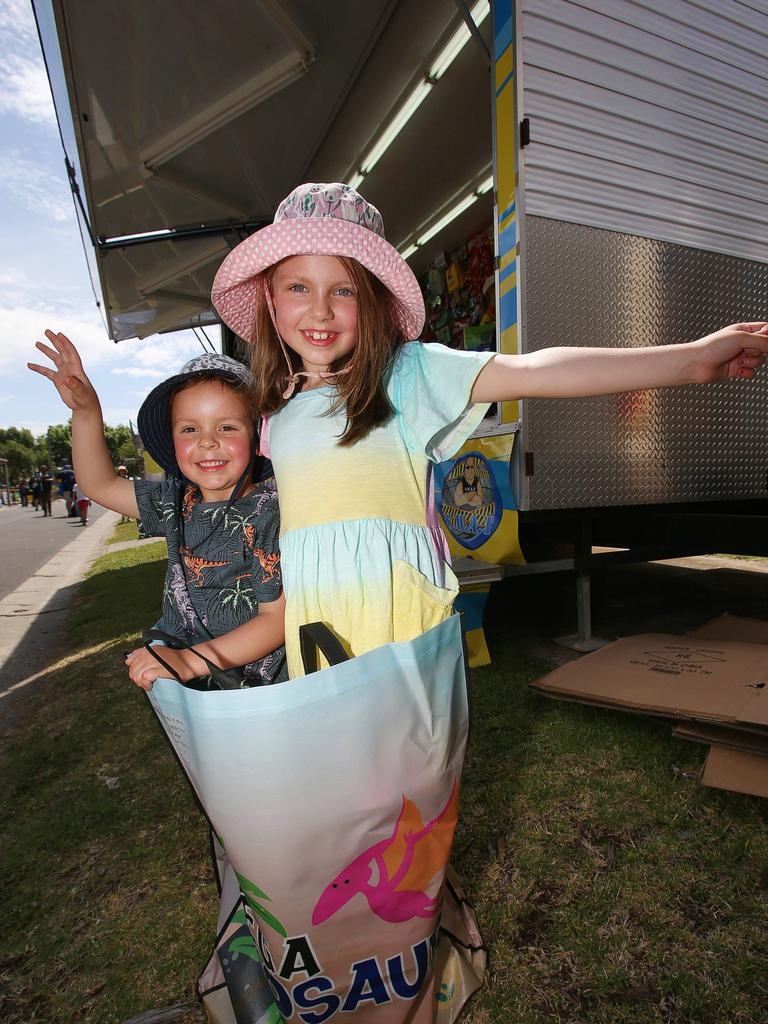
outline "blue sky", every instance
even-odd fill
[[[184,361],[202,350],[191,331],[114,344],[109,338],[93,297],[69,188],[50,95],[29,0],[0,0],[0,242],[0,426],[28,427],[35,434],[43,433],[49,424],[65,422],[70,415],[50,383],[25,368],[28,360],[43,362],[33,345],[47,326],[65,332],[80,349],[84,365],[101,398],[107,424],[134,422],[142,399],[157,382],[175,372]],[[209,337],[218,346],[219,329],[208,330]]]

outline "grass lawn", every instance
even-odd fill
[[[132,541],[138,539],[138,530],[136,522],[133,519],[125,523],[118,523],[115,527],[114,531],[108,543],[113,544],[121,542]]]
[[[488,980],[462,1019],[467,1024],[766,1024],[768,1012],[768,803],[703,788],[697,782],[704,749],[670,739],[669,725],[544,700],[525,686],[549,667],[527,655],[511,621],[502,597],[488,633],[495,664],[472,674],[473,723],[454,858],[490,950]],[[0,1020],[5,1024],[117,1024],[145,1010],[194,999],[194,981],[212,942],[216,905],[205,828],[141,691],[127,682],[121,654],[158,612],[164,565],[163,542],[103,557],[83,586],[71,627],[71,656],[52,668],[44,689],[29,698],[27,721],[4,741],[2,761],[0,864],[4,921],[0,939]]]

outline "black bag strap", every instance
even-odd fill
[[[142,633],[142,641],[145,648],[169,673],[169,675],[184,685],[180,677],[166,662],[158,652],[156,646],[152,645],[151,641],[157,641],[170,647],[192,650],[196,656],[203,660],[215,684],[221,689],[242,689],[242,679],[235,671],[220,668],[187,642],[158,629],[144,629]]]
[[[349,656],[337,638],[323,622],[316,622],[301,625],[299,629],[299,637],[301,654],[305,675],[318,671],[318,661],[317,654],[318,650],[323,654],[329,665],[333,666],[349,660]]]

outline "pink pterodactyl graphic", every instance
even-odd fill
[[[428,896],[426,890],[430,882],[447,864],[457,820],[459,789],[455,780],[448,801],[439,814],[425,825],[418,807],[404,794],[401,809],[391,835],[367,849],[344,868],[327,886],[319,898],[312,915],[312,925],[319,925],[335,914],[358,892],[364,895],[372,912],[386,922],[400,923],[416,917],[432,917],[438,909],[438,900]]]

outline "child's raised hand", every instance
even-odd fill
[[[83,368],[80,357],[74,345],[64,334],[46,330],[45,334],[52,346],[37,341],[36,347],[48,357],[54,365],[55,369],[38,364],[28,363],[29,368],[51,380],[65,404],[74,411],[85,411],[98,409],[99,404],[97,395]]]
[[[768,323],[762,322],[732,324],[691,344],[698,349],[693,368],[692,380],[697,383],[706,383],[729,378],[751,379],[764,362],[768,351]]]

